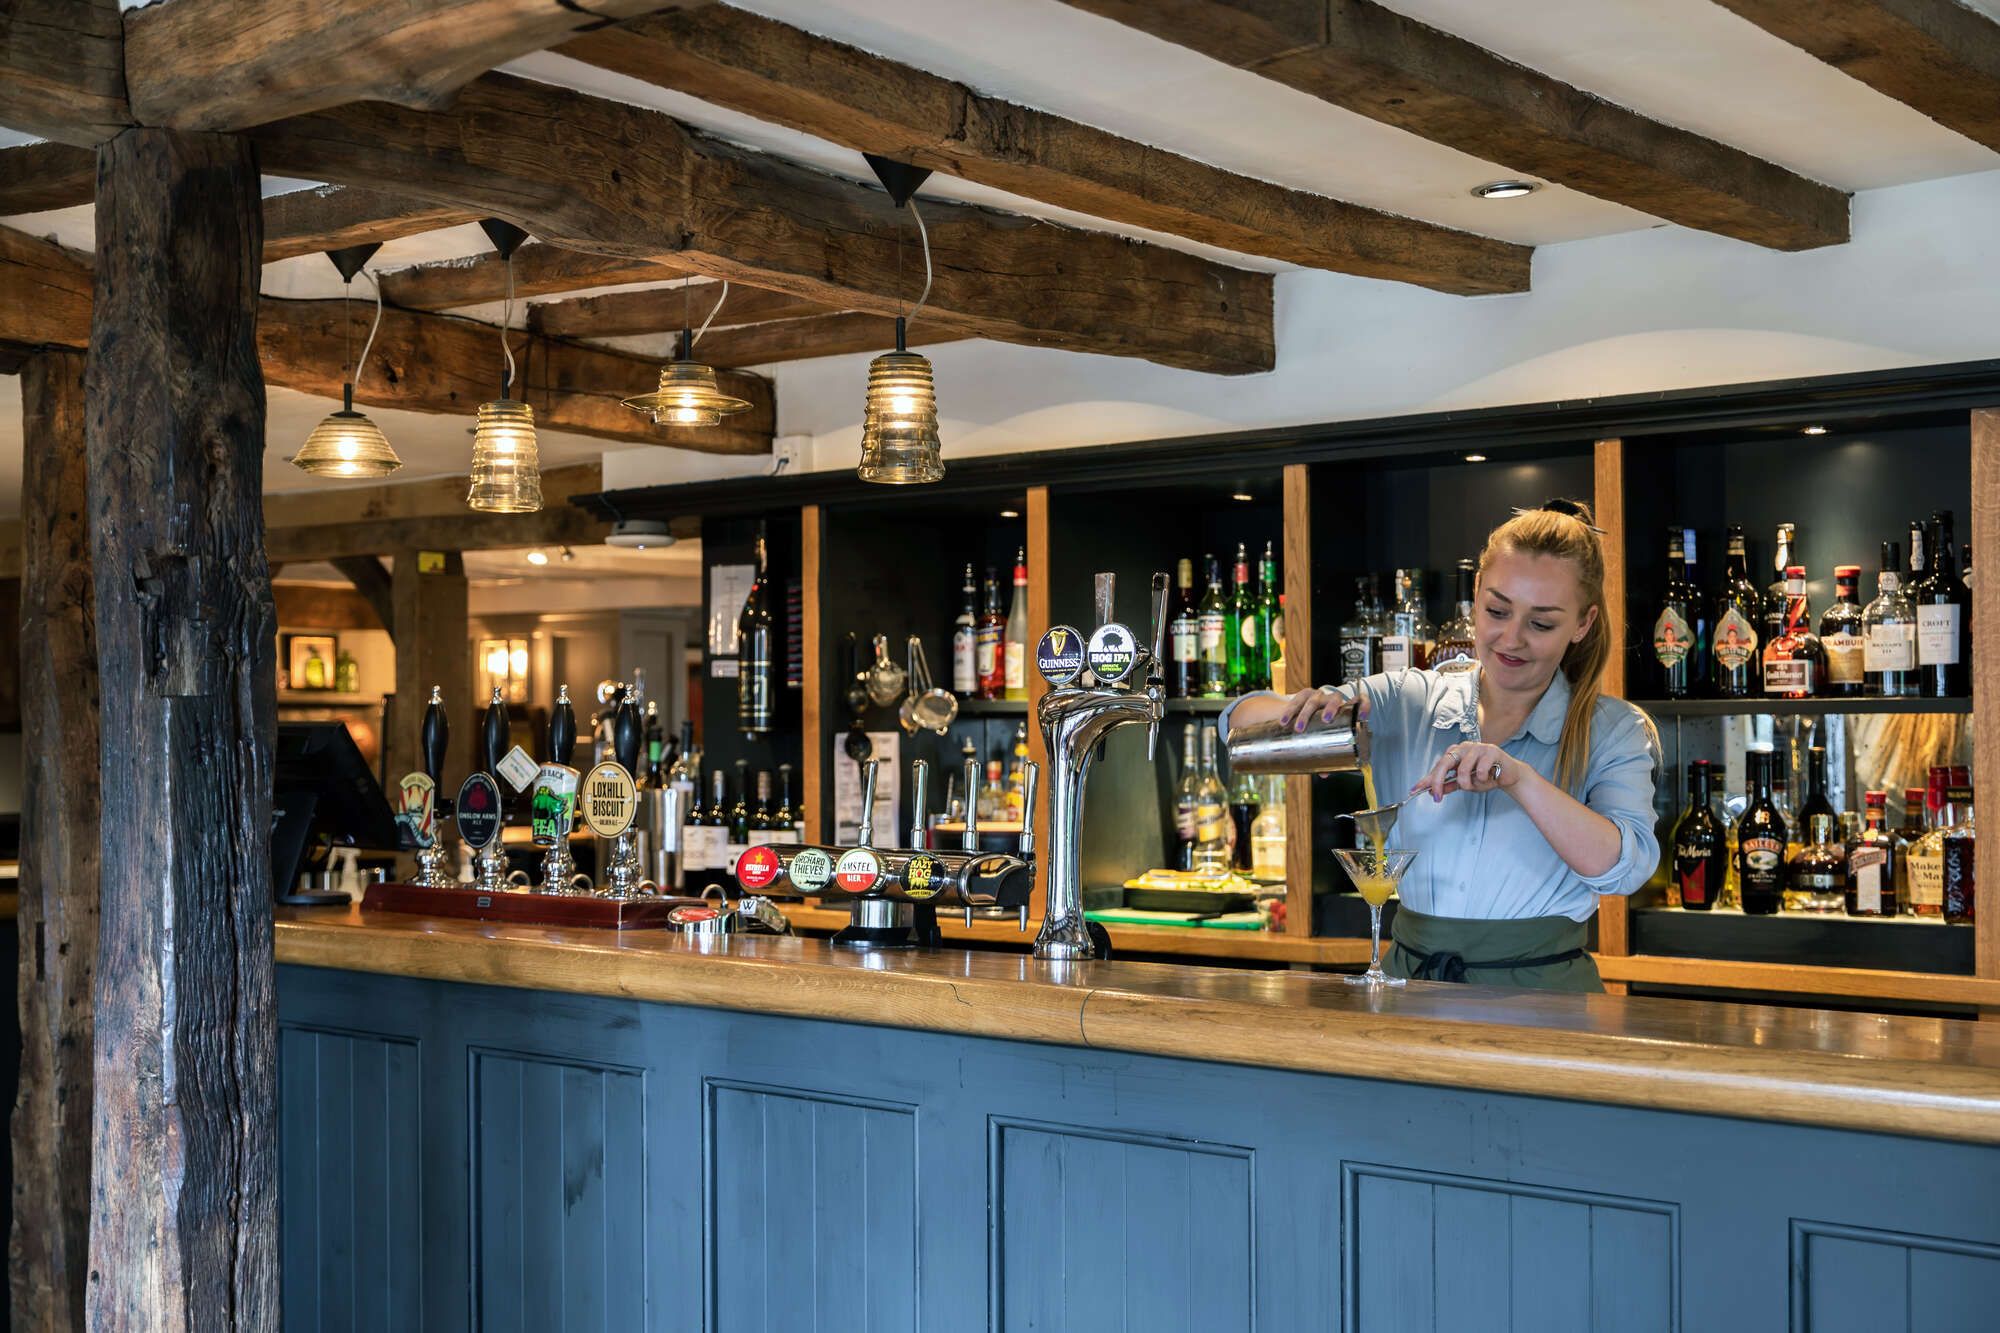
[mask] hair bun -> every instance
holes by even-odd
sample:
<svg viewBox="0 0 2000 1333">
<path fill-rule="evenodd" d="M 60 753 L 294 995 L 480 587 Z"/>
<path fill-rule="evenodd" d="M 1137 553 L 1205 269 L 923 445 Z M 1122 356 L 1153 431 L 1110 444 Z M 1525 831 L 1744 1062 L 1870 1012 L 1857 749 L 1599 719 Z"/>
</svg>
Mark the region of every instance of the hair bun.
<svg viewBox="0 0 2000 1333">
<path fill-rule="evenodd" d="M 1585 501 L 1561 497 L 1553 497 L 1541 504 L 1540 509 L 1576 518 L 1587 526 L 1591 526 L 1593 522 L 1593 514 L 1590 506 Z"/>
</svg>

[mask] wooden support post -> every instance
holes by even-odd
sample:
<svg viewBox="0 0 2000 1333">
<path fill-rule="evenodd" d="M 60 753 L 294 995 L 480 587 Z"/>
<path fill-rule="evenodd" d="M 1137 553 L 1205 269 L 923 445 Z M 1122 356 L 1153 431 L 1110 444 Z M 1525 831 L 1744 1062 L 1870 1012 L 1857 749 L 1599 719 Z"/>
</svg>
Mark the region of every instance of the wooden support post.
<svg viewBox="0 0 2000 1333">
<path fill-rule="evenodd" d="M 394 622 L 392 578 L 377 557 L 369 555 L 337 556 L 330 562 L 352 584 L 354 589 L 369 605 L 383 629 L 389 631 L 393 643 L 395 628 Z"/>
<path fill-rule="evenodd" d="M 1602 529 L 1605 558 L 1604 596 L 1607 627 L 1611 649 L 1601 687 L 1602 693 L 1623 698 L 1626 693 L 1627 634 L 1626 545 L 1624 518 L 1623 444 L 1621 439 L 1606 439 L 1595 442 L 1593 510 L 1597 525 Z M 1630 954 L 1628 900 L 1625 895 L 1601 895 L 1598 922 L 1598 953 L 1612 957 Z M 1608 993 L 1624 994 L 1627 988 L 1624 982 L 1605 982 Z M 1672 782 L 1672 774 L 1660 774 L 1660 781 Z"/>
<path fill-rule="evenodd" d="M 231 137 L 134 128 L 101 148 L 96 210 L 97 270 L 86 402 L 97 634 L 102 690 L 102 939 L 96 989 L 94 1159 L 87 1310 L 90 1328 L 195 1331 L 275 1328 L 278 1322 L 276 1034 L 270 853 L 275 722 L 274 613 L 266 557 L 261 493 L 265 406 L 255 333 L 262 244 L 258 167 L 249 144 Z"/>
<path fill-rule="evenodd" d="M 1042 774 L 1037 803 L 1043 813 L 1028 812 L 1027 816 L 1039 830 L 1036 882 L 1031 899 L 1031 916 L 1038 921 L 1042 917 L 1046 900 L 1047 874 L 1047 840 L 1051 822 L 1046 813 L 1052 773 L 1044 737 L 1037 721 L 1040 700 L 1050 687 L 1033 661 L 1034 647 L 1052 623 L 1049 494 L 1046 485 L 1027 488 L 1026 501 L 1028 592 L 1028 659 L 1026 676 L 1029 696 L 1027 716 L 1029 759 L 1039 765 Z"/>
<path fill-rule="evenodd" d="M 75 352 L 47 352 L 31 358 L 23 368 L 24 430 L 23 486 L 24 566 L 19 623 L 23 789 L 19 901 L 21 1065 L 13 1125 L 13 1223 L 9 1260 L 13 1320 L 16 1327 L 49 1330 L 83 1329 L 90 1221 L 93 980 L 98 949 L 99 788 L 98 677 L 85 438 L 84 357 Z"/>
<path fill-rule="evenodd" d="M 468 585 L 460 552 L 427 553 L 443 560 L 436 572 L 425 572 L 425 553 L 406 548 L 394 552 L 391 579 L 392 622 L 388 628 L 395 646 L 395 688 L 383 750 L 389 786 L 419 767 L 419 729 L 433 684 L 441 687 L 452 738 L 441 789 L 448 797 L 474 766 L 478 725 L 487 701 L 472 697 L 473 679 L 468 619 Z"/>
<path fill-rule="evenodd" d="M 822 509 L 817 505 L 805 505 L 801 511 L 801 599 L 803 660 L 801 676 L 802 696 L 800 805 L 806 843 L 823 843 L 826 831 L 822 826 L 824 772 L 829 755 L 830 733 L 823 730 L 822 694 L 827 648 L 822 642 L 821 583 L 824 564 Z"/>
<path fill-rule="evenodd" d="M 2000 792 L 2000 579 L 1976 570 L 1972 583 L 1971 638 L 1973 713 L 1971 722 L 1975 791 L 1985 791 L 1989 805 Z M 1994 568 L 2000 555 L 2000 408 L 1988 408 L 1971 413 L 1971 523 L 1965 539 L 1983 568 Z M 1983 978 L 2000 978 L 2000 904 L 1989 900 L 1989 909 L 1975 919 L 1975 974 Z M 2000 1017 L 2000 1008 L 1981 1011 L 1985 1018 Z"/>
<path fill-rule="evenodd" d="M 1285 685 L 1290 691 L 1313 685 L 1310 469 L 1306 464 L 1287 464 L 1283 470 L 1282 515 Z M 1313 896 L 1312 777 L 1303 775 L 1286 778 L 1286 934 L 1309 937 L 1313 932 Z"/>
</svg>

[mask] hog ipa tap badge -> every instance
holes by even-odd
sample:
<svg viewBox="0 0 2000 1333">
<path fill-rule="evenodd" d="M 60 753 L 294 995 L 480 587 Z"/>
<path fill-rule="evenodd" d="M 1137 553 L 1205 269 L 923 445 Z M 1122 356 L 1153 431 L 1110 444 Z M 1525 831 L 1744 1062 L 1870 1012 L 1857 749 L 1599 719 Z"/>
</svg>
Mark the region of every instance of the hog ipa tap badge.
<svg viewBox="0 0 2000 1333">
<path fill-rule="evenodd" d="M 1137 661 L 1137 642 L 1131 630 L 1121 623 L 1110 622 L 1100 626 L 1091 636 L 1085 654 L 1085 663 L 1101 685 L 1119 685 L 1130 676 Z"/>
</svg>

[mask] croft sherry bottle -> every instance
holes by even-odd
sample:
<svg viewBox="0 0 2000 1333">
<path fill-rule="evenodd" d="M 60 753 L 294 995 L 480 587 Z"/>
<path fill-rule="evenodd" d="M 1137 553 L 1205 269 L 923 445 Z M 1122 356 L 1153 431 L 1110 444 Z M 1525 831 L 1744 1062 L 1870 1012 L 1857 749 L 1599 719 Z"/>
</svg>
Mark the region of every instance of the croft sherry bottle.
<svg viewBox="0 0 2000 1333">
<path fill-rule="evenodd" d="M 1746 758 L 1752 797 L 1737 826 L 1738 878 L 1743 913 L 1760 916 L 1779 912 L 1783 900 L 1787 828 L 1773 798 L 1772 779 L 1773 752 L 1761 749 L 1748 751 Z"/>
<path fill-rule="evenodd" d="M 1882 548 L 1877 597 L 1864 609 L 1864 693 L 1880 697 L 1913 697 L 1917 691 L 1916 664 L 1916 628 L 1914 607 L 1900 588 L 1899 549 L 1896 542 L 1884 542 Z"/>
<path fill-rule="evenodd" d="M 1693 661 L 1696 645 L 1691 609 L 1699 594 L 1685 580 L 1684 530 L 1678 526 L 1670 528 L 1666 586 L 1652 633 L 1653 655 L 1658 667 L 1658 687 L 1661 697 L 1675 699 L 1687 698 L 1692 691 Z"/>
<path fill-rule="evenodd" d="M 1865 631 L 1863 610 L 1856 599 L 1860 569 L 1858 565 L 1839 565 L 1835 569 L 1836 598 L 1819 621 L 1819 640 L 1825 656 L 1826 674 L 1820 693 L 1834 697 L 1856 697 L 1862 694 L 1865 686 Z"/>
<path fill-rule="evenodd" d="M 1915 607 L 1918 692 L 1925 697 L 1942 698 L 1962 697 L 1970 692 L 1965 630 L 1969 600 L 1957 569 L 1950 511 L 1940 511 L 1933 519 L 1930 531 L 1928 573 L 1909 592 Z"/>
<path fill-rule="evenodd" d="M 1793 564 L 1786 569 L 1784 612 L 1780 632 L 1765 644 L 1762 665 L 1763 687 L 1766 696 L 1790 699 L 1807 699 L 1816 693 L 1825 671 L 1823 649 L 1810 627 L 1811 615 L 1804 568 Z"/>
<path fill-rule="evenodd" d="M 1191 559 L 1181 558 L 1177 566 L 1177 583 L 1179 595 L 1177 611 L 1170 624 L 1171 657 L 1168 683 L 1171 698 L 1191 698 L 1199 692 L 1198 615 L 1193 592 L 1193 571 Z"/>
<path fill-rule="evenodd" d="M 1761 596 L 1750 578 L 1744 536 L 1740 525 L 1729 526 L 1724 581 L 1716 603 L 1713 636 L 1714 676 L 1717 694 L 1727 698 L 1744 698 L 1756 694 L 1759 684 L 1759 626 L 1762 622 Z"/>
<path fill-rule="evenodd" d="M 1477 571 L 1476 563 L 1468 559 L 1459 561 L 1456 570 L 1456 599 L 1454 616 L 1438 632 L 1436 647 L 1432 659 L 1432 666 L 1440 666 L 1447 662 L 1460 659 L 1471 659 L 1476 656 L 1474 606 Z"/>
<path fill-rule="evenodd" d="M 1726 832 L 1713 807 L 1714 764 L 1707 760 L 1693 760 L 1689 766 L 1689 804 L 1673 834 L 1672 853 L 1681 906 L 1691 910 L 1710 911 L 1721 897 L 1727 876 L 1728 850 Z"/>
<path fill-rule="evenodd" d="M 1865 826 L 1850 850 L 1846 910 L 1849 916 L 1885 917 L 1898 915 L 1896 868 L 1899 858 L 1894 835 L 1886 829 L 1886 792 L 1870 791 L 1865 794 Z"/>
</svg>

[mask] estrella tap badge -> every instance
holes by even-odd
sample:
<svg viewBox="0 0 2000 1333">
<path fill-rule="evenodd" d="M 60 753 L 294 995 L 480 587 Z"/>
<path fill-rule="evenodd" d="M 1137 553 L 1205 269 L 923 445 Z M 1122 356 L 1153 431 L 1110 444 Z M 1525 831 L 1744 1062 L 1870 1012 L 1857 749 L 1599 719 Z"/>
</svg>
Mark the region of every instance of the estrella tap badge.
<svg viewBox="0 0 2000 1333">
<path fill-rule="evenodd" d="M 804 894 L 815 894 L 823 891 L 831 880 L 834 870 L 833 860 L 822 849 L 807 846 L 794 854 L 787 874 L 794 887 Z"/>
<path fill-rule="evenodd" d="M 624 833 L 631 827 L 637 808 L 636 786 L 629 772 L 614 761 L 603 761 L 590 770 L 581 792 L 581 802 L 586 824 L 599 837 L 614 838 Z"/>
<path fill-rule="evenodd" d="M 1082 635 L 1073 627 L 1058 624 L 1048 629 L 1039 640 L 1036 651 L 1036 668 L 1052 686 L 1063 686 L 1075 681 L 1082 672 L 1085 643 Z"/>
<path fill-rule="evenodd" d="M 502 818 L 501 798 L 497 784 L 485 772 L 474 772 L 465 780 L 458 793 L 455 815 L 460 835 L 473 849 L 483 851 L 498 837 Z"/>
<path fill-rule="evenodd" d="M 942 886 L 938 874 L 938 864 L 932 856 L 920 854 L 912 857 L 907 864 L 904 874 L 904 886 L 907 897 L 918 900 L 926 900 L 937 895 Z"/>
<path fill-rule="evenodd" d="M 852 848 L 843 853 L 837 862 L 834 873 L 834 882 L 841 889 L 849 893 L 862 894 L 875 887 L 881 877 L 881 863 L 878 856 L 869 848 Z"/>
<path fill-rule="evenodd" d="M 750 846 L 738 859 L 735 874 L 742 888 L 749 891 L 760 891 L 775 882 L 781 871 L 781 862 L 777 850 L 768 844 Z"/>
<path fill-rule="evenodd" d="M 1136 639 L 1128 627 L 1116 622 L 1107 622 L 1091 635 L 1085 655 L 1086 663 L 1099 681 L 1113 684 L 1123 681 L 1131 672 L 1136 661 Z"/>
<path fill-rule="evenodd" d="M 436 799 L 435 782 L 424 772 L 413 772 L 404 775 L 399 785 L 396 817 L 399 824 L 407 833 L 414 847 L 428 848 L 434 845 L 436 838 Z"/>
<path fill-rule="evenodd" d="M 540 767 L 531 798 L 531 837 L 536 846 L 553 847 L 568 837 L 574 826 L 579 775 L 576 769 L 549 762 Z"/>
</svg>

